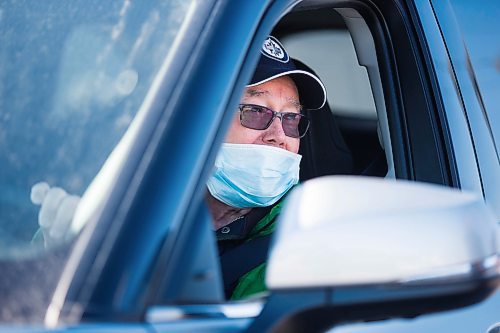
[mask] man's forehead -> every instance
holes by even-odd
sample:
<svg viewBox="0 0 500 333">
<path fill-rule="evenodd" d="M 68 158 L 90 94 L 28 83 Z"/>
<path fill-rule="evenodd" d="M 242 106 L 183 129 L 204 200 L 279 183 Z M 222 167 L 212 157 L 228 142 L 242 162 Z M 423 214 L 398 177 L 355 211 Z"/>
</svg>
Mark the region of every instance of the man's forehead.
<svg viewBox="0 0 500 333">
<path fill-rule="evenodd" d="M 254 87 L 247 87 L 245 91 L 245 97 L 260 97 L 258 96 L 272 97 L 272 95 L 270 91 L 265 89 Z M 289 96 L 290 97 L 285 97 L 285 100 L 300 109 L 301 107 L 300 101 L 296 98 Z"/>
</svg>

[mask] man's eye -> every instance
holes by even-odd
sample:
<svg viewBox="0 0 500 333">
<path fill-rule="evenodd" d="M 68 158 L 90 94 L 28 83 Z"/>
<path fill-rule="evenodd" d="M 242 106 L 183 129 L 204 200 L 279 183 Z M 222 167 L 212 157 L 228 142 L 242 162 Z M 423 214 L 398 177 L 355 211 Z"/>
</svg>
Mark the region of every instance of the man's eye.
<svg viewBox="0 0 500 333">
<path fill-rule="evenodd" d="M 259 113 L 263 113 L 264 111 L 264 109 L 259 107 L 252 107 L 251 110 L 252 112 Z"/>
<path fill-rule="evenodd" d="M 301 116 L 299 114 L 293 113 L 288 113 L 284 115 L 287 120 L 294 121 L 298 122 L 300 120 Z"/>
</svg>

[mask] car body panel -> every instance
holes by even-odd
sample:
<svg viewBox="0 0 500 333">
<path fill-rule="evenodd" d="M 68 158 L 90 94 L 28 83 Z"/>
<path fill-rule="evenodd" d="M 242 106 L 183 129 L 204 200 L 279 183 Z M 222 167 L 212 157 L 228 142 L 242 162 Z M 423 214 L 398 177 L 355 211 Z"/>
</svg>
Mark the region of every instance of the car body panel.
<svg viewBox="0 0 500 333">
<path fill-rule="evenodd" d="M 383 320 L 379 322 L 353 324 L 336 327 L 328 332 L 335 333 L 401 333 L 444 332 L 464 333 L 479 332 L 487 333 L 487 329 L 500 321 L 500 291 L 498 291 L 484 302 L 461 309 L 420 316 L 416 318 Z"/>
</svg>

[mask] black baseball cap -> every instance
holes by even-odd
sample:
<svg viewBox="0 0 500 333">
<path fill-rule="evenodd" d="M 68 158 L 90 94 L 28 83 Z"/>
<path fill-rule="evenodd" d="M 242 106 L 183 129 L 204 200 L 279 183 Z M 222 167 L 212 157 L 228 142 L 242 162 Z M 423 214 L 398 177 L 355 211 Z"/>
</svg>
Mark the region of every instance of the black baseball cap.
<svg viewBox="0 0 500 333">
<path fill-rule="evenodd" d="M 280 42 L 274 36 L 269 36 L 264 42 L 262 46 L 260 59 L 253 76 L 247 87 L 255 86 L 279 77 L 287 75 L 291 77 L 297 87 L 300 99 L 305 109 L 313 110 L 322 108 L 326 102 L 326 90 L 322 82 L 317 76 L 310 72 L 298 69 Z"/>
</svg>

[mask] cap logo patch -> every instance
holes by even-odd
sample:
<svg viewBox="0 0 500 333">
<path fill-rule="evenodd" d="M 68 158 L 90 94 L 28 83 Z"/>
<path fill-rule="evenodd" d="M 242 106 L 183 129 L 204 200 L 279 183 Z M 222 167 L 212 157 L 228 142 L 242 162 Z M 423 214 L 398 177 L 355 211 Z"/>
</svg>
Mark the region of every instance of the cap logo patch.
<svg viewBox="0 0 500 333">
<path fill-rule="evenodd" d="M 289 60 L 288 54 L 286 52 L 283 47 L 277 39 L 272 36 L 269 36 L 264 42 L 263 44 L 261 53 L 265 56 L 274 60 L 281 61 L 279 62 L 287 63 Z"/>
</svg>

